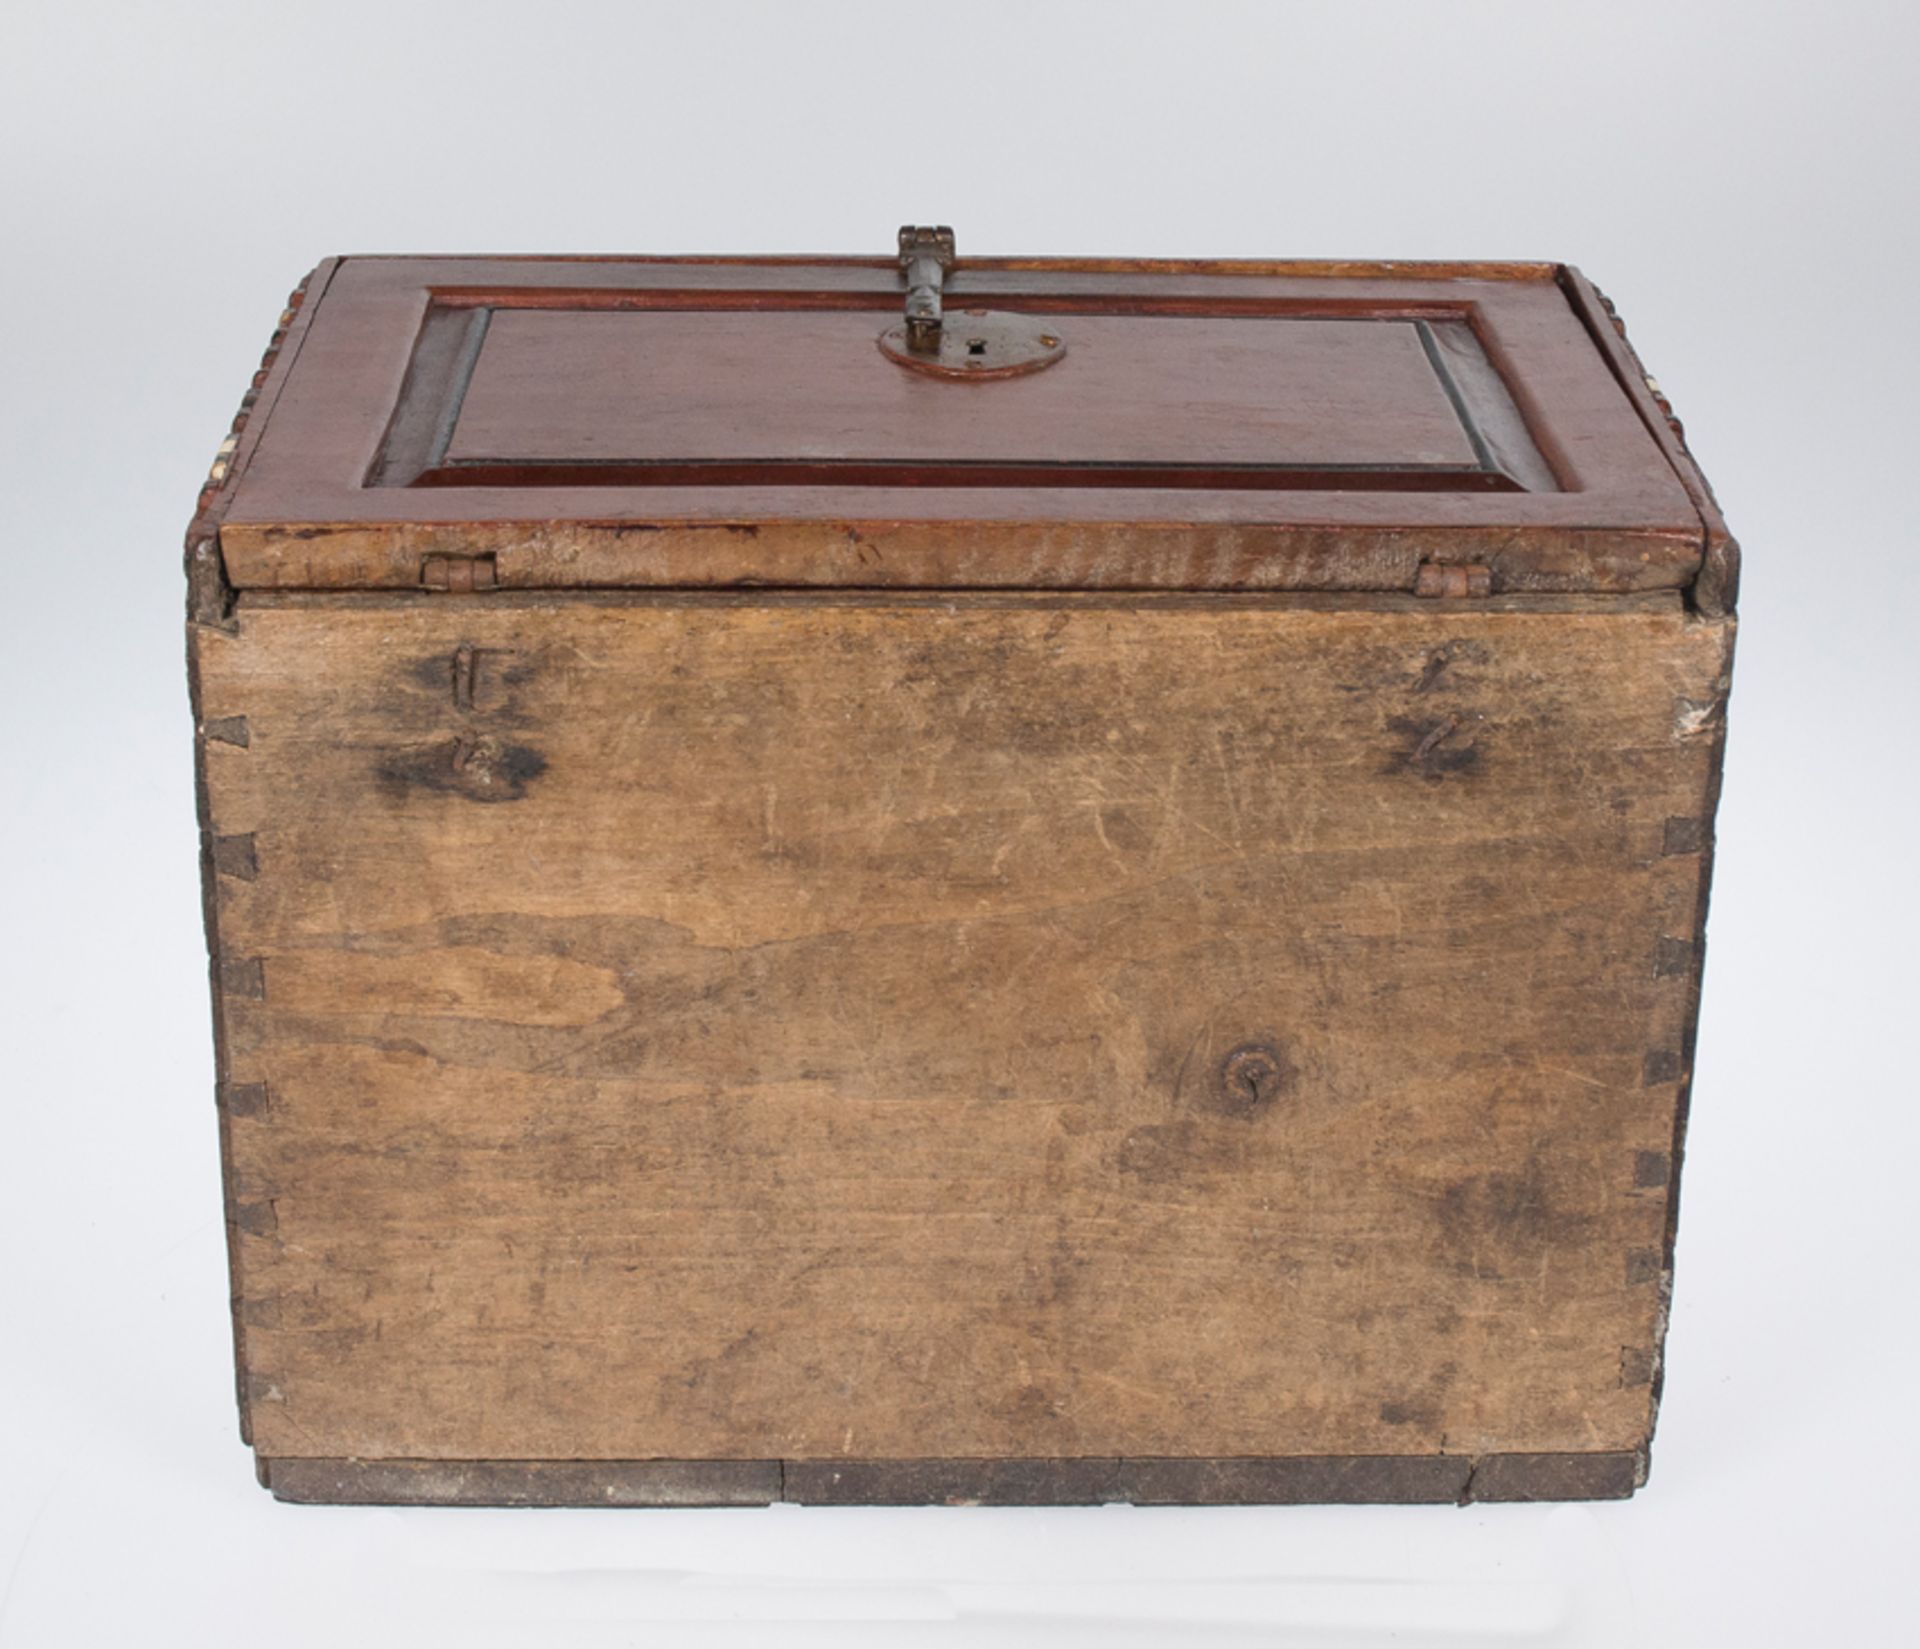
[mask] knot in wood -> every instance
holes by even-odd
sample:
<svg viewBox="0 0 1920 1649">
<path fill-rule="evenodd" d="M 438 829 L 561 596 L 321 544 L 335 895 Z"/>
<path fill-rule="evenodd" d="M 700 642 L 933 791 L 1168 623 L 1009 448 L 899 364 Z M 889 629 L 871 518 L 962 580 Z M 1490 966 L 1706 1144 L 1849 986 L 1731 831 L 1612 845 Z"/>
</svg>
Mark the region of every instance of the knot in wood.
<svg viewBox="0 0 1920 1649">
<path fill-rule="evenodd" d="M 1267 1109 L 1291 1082 L 1293 1072 L 1279 1049 L 1270 1043 L 1245 1043 L 1226 1054 L 1219 1069 L 1217 1096 L 1221 1108 L 1233 1116 L 1252 1117 Z"/>
</svg>

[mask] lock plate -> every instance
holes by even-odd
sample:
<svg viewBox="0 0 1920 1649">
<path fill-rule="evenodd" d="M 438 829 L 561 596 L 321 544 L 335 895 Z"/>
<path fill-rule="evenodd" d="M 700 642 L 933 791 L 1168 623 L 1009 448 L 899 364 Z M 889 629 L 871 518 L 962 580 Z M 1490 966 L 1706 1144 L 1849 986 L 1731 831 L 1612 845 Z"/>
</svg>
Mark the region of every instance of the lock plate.
<svg viewBox="0 0 1920 1649">
<path fill-rule="evenodd" d="M 911 346 L 907 321 L 895 324 L 879 335 L 878 346 L 890 360 L 918 372 L 942 378 L 982 380 L 1000 379 L 1036 372 L 1054 364 L 1066 354 L 1066 342 L 1045 318 L 1002 311 L 970 309 L 948 311 L 938 331 L 936 348 L 924 351 Z"/>
</svg>

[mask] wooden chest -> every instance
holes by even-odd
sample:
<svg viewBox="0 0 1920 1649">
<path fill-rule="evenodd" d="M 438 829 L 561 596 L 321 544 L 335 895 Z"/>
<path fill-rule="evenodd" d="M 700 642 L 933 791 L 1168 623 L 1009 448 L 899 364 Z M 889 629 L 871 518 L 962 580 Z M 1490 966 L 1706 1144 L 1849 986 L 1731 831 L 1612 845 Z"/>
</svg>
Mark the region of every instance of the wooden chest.
<svg viewBox="0 0 1920 1649">
<path fill-rule="evenodd" d="M 1736 551 L 1668 410 L 1594 288 L 1562 266 L 963 260 L 926 230 L 872 259 L 338 259 L 297 293 L 190 529 L 190 634 L 242 1425 L 272 1491 L 290 1500 L 542 1503 L 1451 1500 L 1624 1496 L 1643 1480 L 1658 1395 L 1731 644 Z"/>
</svg>

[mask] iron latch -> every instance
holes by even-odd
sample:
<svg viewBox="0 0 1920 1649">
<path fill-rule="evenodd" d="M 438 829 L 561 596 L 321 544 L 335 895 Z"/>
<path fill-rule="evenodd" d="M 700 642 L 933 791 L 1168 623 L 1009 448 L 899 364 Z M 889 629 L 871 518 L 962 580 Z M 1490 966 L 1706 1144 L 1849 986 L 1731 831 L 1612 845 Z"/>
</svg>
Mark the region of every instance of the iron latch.
<svg viewBox="0 0 1920 1649">
<path fill-rule="evenodd" d="M 882 352 L 899 364 L 930 375 L 954 379 L 993 379 L 1022 375 L 1053 365 L 1067 349 L 1060 334 L 1042 318 L 1005 311 L 966 308 L 955 312 L 950 326 L 945 306 L 945 285 L 956 264 L 954 231 L 948 226 L 906 226 L 898 231 L 899 264 L 906 287 L 903 321 L 883 331 L 878 341 Z"/>
<path fill-rule="evenodd" d="M 954 263 L 955 243 L 951 227 L 901 226 L 898 236 L 899 258 L 908 288 L 905 305 L 905 336 L 908 349 L 915 354 L 938 355 L 943 325 L 942 287 Z"/>
</svg>

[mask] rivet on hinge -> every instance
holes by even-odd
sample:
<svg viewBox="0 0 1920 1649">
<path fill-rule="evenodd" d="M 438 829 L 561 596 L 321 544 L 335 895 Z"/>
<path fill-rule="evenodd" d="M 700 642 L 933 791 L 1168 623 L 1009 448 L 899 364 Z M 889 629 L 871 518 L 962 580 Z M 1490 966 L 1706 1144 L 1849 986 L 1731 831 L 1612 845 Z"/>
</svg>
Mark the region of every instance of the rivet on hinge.
<svg viewBox="0 0 1920 1649">
<path fill-rule="evenodd" d="M 1418 566 L 1414 591 L 1418 597 L 1441 598 L 1483 597 L 1491 594 L 1491 569 L 1483 565 L 1450 564 L 1423 562 Z"/>
<path fill-rule="evenodd" d="M 492 553 L 468 557 L 456 556 L 428 556 L 422 561 L 420 582 L 423 588 L 451 593 L 468 593 L 493 589 L 497 586 L 496 559 Z"/>
</svg>

